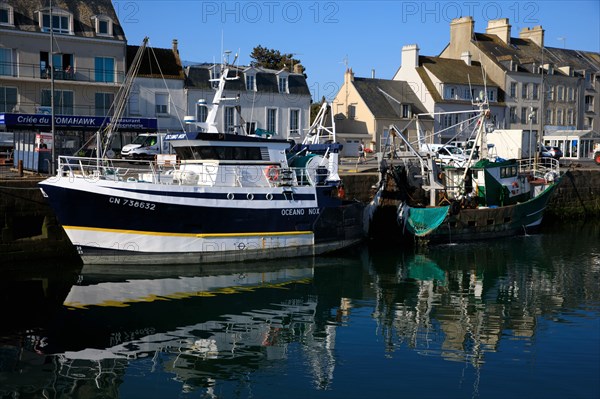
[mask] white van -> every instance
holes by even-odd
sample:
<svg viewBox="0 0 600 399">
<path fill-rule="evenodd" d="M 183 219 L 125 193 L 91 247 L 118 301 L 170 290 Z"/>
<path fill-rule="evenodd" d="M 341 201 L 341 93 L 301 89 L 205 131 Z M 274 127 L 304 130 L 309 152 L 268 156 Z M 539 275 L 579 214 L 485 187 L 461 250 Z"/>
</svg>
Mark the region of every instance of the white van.
<svg viewBox="0 0 600 399">
<path fill-rule="evenodd" d="M 165 134 L 161 133 L 145 133 L 137 136 L 132 143 L 123 146 L 121 153 L 121 158 L 133 160 L 153 160 L 156 154 L 167 154 L 171 152 L 169 142 L 164 140 Z"/>
</svg>

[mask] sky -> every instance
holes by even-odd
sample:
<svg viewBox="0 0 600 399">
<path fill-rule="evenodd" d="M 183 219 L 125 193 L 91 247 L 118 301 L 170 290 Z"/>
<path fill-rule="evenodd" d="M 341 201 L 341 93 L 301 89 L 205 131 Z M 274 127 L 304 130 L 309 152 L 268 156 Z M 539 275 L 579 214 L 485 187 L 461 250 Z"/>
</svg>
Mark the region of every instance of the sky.
<svg viewBox="0 0 600 399">
<path fill-rule="evenodd" d="M 333 99 L 341 86 L 346 68 L 351 67 L 356 77 L 371 77 L 374 72 L 376 78 L 391 79 L 400 66 L 402 46 L 417 43 L 421 55 L 437 56 L 449 42 L 450 22 L 455 18 L 471 15 L 475 21 L 475 31 L 484 33 L 489 19 L 508 18 L 511 25 L 511 36 L 516 38 L 523 28 L 541 25 L 545 31 L 545 46 L 600 52 L 600 0 L 570 1 L 545 0 L 541 1 L 358 1 L 275 0 L 241 1 L 159 0 L 112 0 L 129 45 L 140 45 L 145 36 L 149 36 L 149 46 L 156 48 L 171 48 L 173 39 L 177 39 L 181 60 L 193 62 L 219 62 L 225 50 L 239 54 L 238 63 L 247 66 L 251 61 L 249 55 L 257 45 L 292 54 L 304 64 L 308 84 L 314 100 L 319 101 L 323 96 L 329 100 Z"/>
</svg>

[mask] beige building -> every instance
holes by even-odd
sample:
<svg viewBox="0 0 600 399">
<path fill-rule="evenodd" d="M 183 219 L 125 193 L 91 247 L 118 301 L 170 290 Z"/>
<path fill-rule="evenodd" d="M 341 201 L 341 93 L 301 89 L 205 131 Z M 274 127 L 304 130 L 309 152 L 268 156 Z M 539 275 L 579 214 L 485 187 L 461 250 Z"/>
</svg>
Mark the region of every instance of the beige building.
<svg viewBox="0 0 600 399">
<path fill-rule="evenodd" d="M 462 54 L 467 51 L 471 53 L 474 59 L 480 60 L 491 79 L 499 84 L 508 112 L 508 127 L 546 133 L 557 130 L 600 130 L 600 54 L 595 52 L 545 47 L 544 42 L 544 31 L 541 26 L 522 29 L 518 38 L 512 37 L 510 21 L 506 18 L 489 21 L 485 34 L 474 32 L 474 21 L 472 17 L 462 17 L 452 21 L 450 25 L 450 42 L 440 55 L 444 57 L 460 59 Z"/>
<path fill-rule="evenodd" d="M 416 143 L 417 139 L 415 116 L 425 112 L 424 106 L 407 83 L 403 81 L 355 77 L 352 69 L 347 69 L 344 76 L 344 82 L 332 103 L 338 140 L 344 145 L 343 156 L 357 156 L 359 143 L 362 141 L 366 147 L 376 151 L 383 150 L 386 144 L 390 142 L 390 125 L 395 124 L 399 129 L 404 131 L 405 137 L 412 143 Z M 423 127 L 431 132 L 432 126 L 431 118 L 426 116 L 423 120 Z"/>
<path fill-rule="evenodd" d="M 485 76 L 480 63 L 472 60 L 472 56 L 468 51 L 463 53 L 459 59 L 425 56 L 420 56 L 418 45 L 407 45 L 402 48 L 402 55 L 401 66 L 394 76 L 394 80 L 409 82 L 409 86 L 424 105 L 427 112 L 433 115 L 434 123 L 431 141 L 435 143 L 444 143 L 456 141 L 464 142 L 470 139 L 474 129 L 478 112 L 478 104 L 487 99 L 491 115 L 488 123 L 491 128 L 503 128 L 505 124 L 505 107 L 501 99 L 499 87 L 493 80 Z"/>
</svg>

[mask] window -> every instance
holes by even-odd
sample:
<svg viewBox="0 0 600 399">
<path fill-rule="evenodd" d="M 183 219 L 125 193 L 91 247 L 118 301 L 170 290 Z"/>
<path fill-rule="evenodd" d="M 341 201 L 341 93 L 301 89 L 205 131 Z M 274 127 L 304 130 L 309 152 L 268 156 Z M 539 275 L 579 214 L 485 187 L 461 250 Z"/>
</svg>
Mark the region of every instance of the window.
<svg viewBox="0 0 600 399">
<path fill-rule="evenodd" d="M 251 135 L 255 134 L 256 128 L 256 122 L 246 122 L 245 127 L 246 133 L 250 135 Z"/>
<path fill-rule="evenodd" d="M 12 112 L 15 110 L 17 103 L 17 89 L 13 87 L 4 87 L 0 86 L 0 112 Z"/>
<path fill-rule="evenodd" d="M 402 118 L 411 118 L 410 107 L 410 105 L 406 104 L 402 104 Z"/>
<path fill-rule="evenodd" d="M 169 113 L 168 107 L 169 105 L 169 98 L 168 94 L 160 93 L 155 93 L 155 111 L 156 115 L 165 115 Z"/>
<path fill-rule="evenodd" d="M 64 11 L 54 9 L 52 13 L 52 28 L 53 32 L 58 33 L 68 34 L 72 33 L 71 26 L 71 14 Z M 40 20 L 41 24 L 41 28 L 43 32 L 50 32 L 50 27 L 51 23 L 50 18 L 50 12 L 43 12 Z"/>
<path fill-rule="evenodd" d="M 113 58 L 99 57 L 95 57 L 95 82 L 115 82 L 114 60 Z"/>
<path fill-rule="evenodd" d="M 0 4 L 0 25 L 14 25 L 14 19 L 13 8 L 7 4 Z"/>
<path fill-rule="evenodd" d="M 292 136 L 300 136 L 299 124 L 300 122 L 300 110 L 296 109 L 292 109 L 290 110 L 289 131 L 289 135 Z"/>
<path fill-rule="evenodd" d="M 493 102 L 495 101 L 495 91 L 493 90 L 488 90 L 487 93 L 488 101 Z"/>
<path fill-rule="evenodd" d="M 573 125 L 575 124 L 574 117 L 574 113 L 573 109 L 569 109 L 567 112 L 567 124 L 569 125 Z"/>
<path fill-rule="evenodd" d="M 518 123 L 517 107 L 510 107 L 510 123 Z"/>
<path fill-rule="evenodd" d="M 514 98 L 518 97 L 517 96 L 517 83 L 515 82 L 511 82 L 510 89 L 510 96 Z"/>
<path fill-rule="evenodd" d="M 137 85 L 133 85 L 128 99 L 129 114 L 132 115 L 140 115 L 140 94 L 139 85 L 135 84 Z"/>
<path fill-rule="evenodd" d="M 564 121 L 563 120 L 563 110 L 561 109 L 557 109 L 556 112 L 556 124 L 559 125 L 563 125 Z"/>
<path fill-rule="evenodd" d="M 528 108 L 526 107 L 522 107 L 521 110 L 521 124 L 526 124 L 529 122 L 528 119 Z"/>
<path fill-rule="evenodd" d="M 73 91 L 54 90 L 54 97 L 55 113 L 65 115 L 73 115 Z M 42 93 L 40 105 L 44 107 L 51 107 L 51 91 L 47 89 L 42 89 Z"/>
<path fill-rule="evenodd" d="M 9 76 L 16 76 L 16 65 L 15 61 L 14 50 L 9 48 L 0 48 L 0 75 Z"/>
<path fill-rule="evenodd" d="M 256 91 L 255 80 L 255 76 L 253 75 L 246 75 L 246 90 L 251 91 Z"/>
<path fill-rule="evenodd" d="M 593 112 L 594 108 L 594 97 L 591 95 L 586 95 L 584 99 L 585 108 L 584 109 L 585 112 Z"/>
<path fill-rule="evenodd" d="M 287 93 L 288 89 L 288 81 L 287 77 L 284 77 L 280 76 L 278 80 L 279 88 L 279 92 L 282 93 Z"/>
<path fill-rule="evenodd" d="M 531 122 L 533 124 L 537 124 L 538 116 L 538 110 L 537 108 L 533 108 L 531 114 L 532 115 Z"/>
<path fill-rule="evenodd" d="M 532 86 L 532 97 L 535 101 L 536 100 L 539 98 L 539 84 L 535 83 Z"/>
<path fill-rule="evenodd" d="M 548 100 L 554 100 L 554 88 L 553 86 L 549 86 L 547 87 L 546 98 Z"/>
<path fill-rule="evenodd" d="M 557 101 L 564 101 L 564 87 L 562 86 L 558 86 L 557 89 Z"/>
<path fill-rule="evenodd" d="M 447 87 L 445 91 L 446 97 L 446 99 L 455 99 L 457 95 L 456 88 L 454 87 Z"/>
<path fill-rule="evenodd" d="M 521 89 L 522 93 L 521 94 L 521 98 L 526 99 L 528 98 L 528 84 L 526 83 L 522 83 Z"/>
<path fill-rule="evenodd" d="M 95 93 L 95 114 L 98 116 L 108 116 L 112 105 L 114 101 L 114 93 Z"/>
<path fill-rule="evenodd" d="M 213 88 L 218 88 L 219 84 L 219 80 L 221 75 L 219 71 L 215 68 L 214 68 L 210 71 L 211 73 L 211 84 Z"/>
<path fill-rule="evenodd" d="M 355 119 L 356 115 L 356 106 L 354 105 L 349 105 L 348 108 L 348 119 Z"/>
<path fill-rule="evenodd" d="M 266 130 L 273 133 L 277 133 L 277 109 L 272 108 L 268 108 L 267 111 Z"/>
<path fill-rule="evenodd" d="M 50 66 L 49 53 L 42 50 L 40 53 L 40 76 L 43 78 L 51 78 L 50 70 L 51 65 L 54 68 L 54 79 L 73 79 L 74 76 L 72 67 L 74 63 L 74 58 L 73 54 L 65 54 L 59 53 L 53 54 L 52 63 Z"/>
<path fill-rule="evenodd" d="M 97 35 L 102 36 L 112 36 L 112 21 L 109 17 L 105 16 L 94 16 L 93 18 L 95 25 L 95 30 Z"/>
<path fill-rule="evenodd" d="M 553 110 L 551 109 L 547 109 L 546 112 L 546 118 L 545 123 L 551 125 L 552 123 L 553 114 Z"/>
<path fill-rule="evenodd" d="M 224 110 L 224 131 L 227 133 L 233 133 L 235 130 L 235 108 L 233 107 L 225 107 Z"/>
<path fill-rule="evenodd" d="M 569 102 L 573 102 L 575 97 L 575 89 L 573 87 L 569 87 L 568 90 L 568 100 Z"/>
<path fill-rule="evenodd" d="M 197 111 L 196 120 L 199 122 L 206 122 L 208 111 L 208 109 L 206 105 L 197 105 Z"/>
</svg>

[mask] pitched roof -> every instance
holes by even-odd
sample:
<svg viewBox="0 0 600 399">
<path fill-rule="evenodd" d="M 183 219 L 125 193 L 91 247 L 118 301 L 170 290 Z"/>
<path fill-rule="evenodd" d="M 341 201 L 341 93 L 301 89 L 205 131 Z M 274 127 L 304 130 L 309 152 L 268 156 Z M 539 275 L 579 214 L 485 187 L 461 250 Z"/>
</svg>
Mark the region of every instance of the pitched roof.
<svg viewBox="0 0 600 399">
<path fill-rule="evenodd" d="M 245 73 L 255 73 L 255 81 L 257 92 L 275 93 L 279 93 L 278 76 L 279 71 L 258 67 L 249 68 L 247 67 L 231 67 L 229 73 L 229 77 L 239 76 L 239 79 L 226 81 L 226 90 L 241 91 L 246 91 L 244 77 Z M 212 86 L 209 81 L 210 77 L 210 71 L 215 65 L 206 63 L 204 64 L 193 65 L 186 68 L 186 86 L 201 89 L 208 89 Z M 303 75 L 299 74 L 287 74 L 288 82 L 288 90 L 289 94 L 310 96 L 310 92 L 306 80 Z"/>
<path fill-rule="evenodd" d="M 402 115 L 399 103 L 412 105 L 412 113 L 426 113 L 425 108 L 406 81 L 364 78 L 356 77 L 353 82 L 355 88 L 375 118 L 384 118 L 395 119 Z"/>
<path fill-rule="evenodd" d="M 571 66 L 577 69 L 585 69 L 600 72 L 600 54 L 594 52 L 548 47 L 544 47 L 543 52 L 541 47 L 529 39 L 511 38 L 509 44 L 505 43 L 497 35 L 489 34 L 475 33 L 473 42 L 477 46 L 501 67 L 509 72 L 511 60 L 516 67 L 516 71 L 537 73 L 533 66 L 539 66 L 543 64 L 552 64 L 558 67 L 565 66 Z M 555 70 L 555 73 L 561 74 L 561 70 Z"/>
<path fill-rule="evenodd" d="M 178 55 L 171 49 L 166 49 L 146 47 L 143 54 L 138 75 L 140 77 L 161 77 L 173 79 L 184 79 L 183 69 Z M 127 69 L 129 70 L 137 52 L 140 48 L 140 46 L 127 45 Z"/>
<path fill-rule="evenodd" d="M 72 13 L 74 22 L 73 31 L 74 35 L 85 37 L 96 37 L 93 18 L 91 17 L 102 15 L 106 16 L 112 19 L 113 23 L 113 39 L 120 40 L 125 40 L 125 35 L 111 1 L 109 0 L 90 0 L 86 1 L 72 0 L 53 0 L 53 9 L 56 10 L 60 9 Z M 3 3 L 10 5 L 13 9 L 14 21 L 15 29 L 32 32 L 41 32 L 37 11 L 48 10 L 48 0 L 2 0 Z M 102 36 L 103 39 L 109 39 L 108 37 Z M 3 30 L 8 28 L 4 25 Z"/>
<path fill-rule="evenodd" d="M 419 56 L 419 66 L 428 70 L 442 82 L 447 83 L 467 85 L 488 86 L 499 86 L 488 78 L 484 80 L 483 75 L 483 71 L 479 62 L 473 61 L 472 65 L 468 65 L 462 60 L 437 57 L 423 56 Z"/>
</svg>

